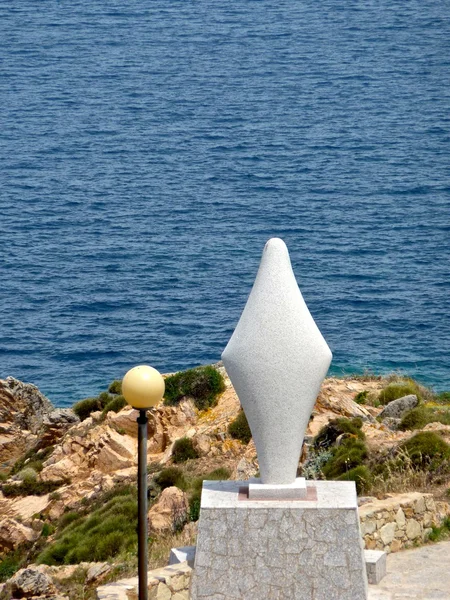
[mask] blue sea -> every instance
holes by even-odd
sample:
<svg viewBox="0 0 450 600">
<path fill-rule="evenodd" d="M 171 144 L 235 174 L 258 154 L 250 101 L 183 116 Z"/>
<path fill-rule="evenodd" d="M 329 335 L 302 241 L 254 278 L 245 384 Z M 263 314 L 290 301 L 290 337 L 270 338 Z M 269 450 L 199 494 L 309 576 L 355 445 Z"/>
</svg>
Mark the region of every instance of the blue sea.
<svg viewBox="0 0 450 600">
<path fill-rule="evenodd" d="M 404 371 L 438 390 L 450 389 L 450 2 L 446 0 L 301 0 L 241 0 L 235 3 L 212 0 L 11 0 L 0 3 L 0 377 L 11 376 L 34 383 L 59 407 L 100 391 L 136 364 L 149 363 L 164 373 L 217 361 L 238 320 L 255 277 L 264 243 L 278 235 L 287 243 L 299 285 L 312 314 L 334 354 L 332 373 Z"/>
</svg>

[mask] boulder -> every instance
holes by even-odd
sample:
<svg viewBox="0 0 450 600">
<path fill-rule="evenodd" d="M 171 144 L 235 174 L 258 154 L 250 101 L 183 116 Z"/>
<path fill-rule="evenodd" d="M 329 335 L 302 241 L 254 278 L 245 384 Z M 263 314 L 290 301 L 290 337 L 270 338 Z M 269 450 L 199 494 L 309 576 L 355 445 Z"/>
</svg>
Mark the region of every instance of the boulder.
<svg viewBox="0 0 450 600">
<path fill-rule="evenodd" d="M 195 435 L 192 440 L 194 449 L 195 449 L 199 456 L 206 456 L 210 452 L 211 446 L 209 437 L 203 434 Z"/>
<path fill-rule="evenodd" d="M 32 597 L 52 594 L 56 594 L 51 578 L 37 569 L 32 567 L 28 567 L 18 571 L 8 582 L 13 598 L 32 598 Z"/>
<path fill-rule="evenodd" d="M 159 534 L 163 533 L 174 532 L 184 525 L 187 520 L 189 507 L 187 497 L 183 491 L 176 487 L 172 486 L 163 490 L 159 499 L 150 509 L 148 513 L 148 523 L 150 535 L 151 533 Z"/>
<path fill-rule="evenodd" d="M 148 424 L 147 428 L 148 442 L 148 454 L 154 454 L 163 452 L 166 447 L 167 442 L 164 427 L 159 412 L 153 411 L 148 413 Z M 138 430 L 137 423 L 137 418 L 139 414 L 137 410 L 127 406 L 118 413 L 110 412 L 107 414 L 106 423 L 112 428 L 123 432 L 129 436 L 136 438 Z"/>
<path fill-rule="evenodd" d="M 0 521 L 0 552 L 7 551 L 15 548 L 21 544 L 27 542 L 34 542 L 39 537 L 39 533 L 35 531 L 32 527 L 27 527 L 12 518 L 5 518 Z"/>
<path fill-rule="evenodd" d="M 397 399 L 390 402 L 386 406 L 382 411 L 379 416 L 382 419 L 388 418 L 401 419 L 405 413 L 411 410 L 416 407 L 419 403 L 417 396 L 412 394 Z"/>
<path fill-rule="evenodd" d="M 387 417 L 383 419 L 382 423 L 389 429 L 393 431 L 397 431 L 401 422 L 400 418 Z"/>
<path fill-rule="evenodd" d="M 53 445 L 74 425 L 80 422 L 79 417 L 69 408 L 64 409 L 56 409 L 51 411 L 48 415 L 44 416 L 43 423 L 43 430 L 41 443 L 43 447 Z"/>
</svg>

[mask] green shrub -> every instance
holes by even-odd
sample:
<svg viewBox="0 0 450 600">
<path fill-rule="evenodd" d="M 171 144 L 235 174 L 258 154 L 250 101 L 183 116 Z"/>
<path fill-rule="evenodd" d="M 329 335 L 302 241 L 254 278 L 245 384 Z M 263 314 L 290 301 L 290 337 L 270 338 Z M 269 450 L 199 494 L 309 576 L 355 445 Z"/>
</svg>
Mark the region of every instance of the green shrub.
<svg viewBox="0 0 450 600">
<path fill-rule="evenodd" d="M 111 400 L 108 403 L 103 409 L 102 411 L 102 415 L 105 416 L 110 411 L 112 411 L 116 413 L 118 412 L 127 405 L 127 403 L 124 397 L 125 396 L 120 395 L 116 396 Z"/>
<path fill-rule="evenodd" d="M 90 507 L 91 513 L 79 516 L 74 513 L 68 513 L 62 517 L 59 523 L 55 541 L 39 555 L 38 562 L 51 565 L 76 564 L 80 562 L 103 561 L 112 559 L 122 552 L 125 552 L 136 545 L 137 537 L 136 531 L 137 525 L 137 502 L 135 489 L 123 486 L 119 488 L 111 490 Z"/>
<path fill-rule="evenodd" d="M 93 412 L 102 411 L 111 403 L 115 400 L 117 400 L 117 397 L 105 391 L 101 393 L 96 397 L 87 398 L 78 402 L 73 406 L 73 410 L 80 419 L 82 421 L 88 418 Z M 111 406 L 120 406 L 120 400 L 116 405 L 111 404 Z M 113 407 L 108 410 L 115 410 Z"/>
<path fill-rule="evenodd" d="M 439 407 L 421 405 L 407 412 L 403 417 L 399 427 L 403 431 L 408 430 L 421 429 L 427 424 L 433 422 L 439 422 L 446 425 L 450 425 L 450 412 L 448 407 Z"/>
<path fill-rule="evenodd" d="M 306 462 L 302 467 L 302 476 L 308 479 L 317 480 L 323 478 L 323 466 L 331 460 L 333 456 L 333 451 L 329 450 L 321 450 L 316 452 L 312 452 L 308 457 Z"/>
<path fill-rule="evenodd" d="M 247 418 L 243 410 L 241 410 L 235 419 L 235 420 L 230 423 L 228 427 L 228 432 L 232 438 L 237 439 L 246 444 L 250 442 L 252 435 L 248 422 Z"/>
<path fill-rule="evenodd" d="M 414 394 L 418 397 L 419 401 L 422 399 L 422 395 L 421 390 L 418 384 L 412 380 L 407 379 L 389 383 L 384 389 L 380 391 L 378 398 L 381 404 L 385 405 L 392 401 L 405 396 Z"/>
<path fill-rule="evenodd" d="M 52 525 L 48 523 L 44 523 L 44 524 L 41 531 L 41 536 L 44 537 L 48 537 L 54 533 L 55 529 L 56 528 Z"/>
<path fill-rule="evenodd" d="M 223 466 L 194 479 L 191 484 L 191 492 L 189 498 L 189 521 L 197 521 L 199 517 L 200 511 L 202 487 L 204 480 L 210 480 L 215 481 L 228 480 L 231 474 L 229 470 Z"/>
<path fill-rule="evenodd" d="M 194 522 L 198 520 L 200 515 L 201 497 L 201 489 L 195 491 L 191 496 L 189 502 L 189 520 Z"/>
<path fill-rule="evenodd" d="M 368 390 L 367 390 L 359 392 L 355 397 L 354 400 L 357 404 L 366 404 L 369 392 Z"/>
<path fill-rule="evenodd" d="M 363 421 L 359 417 L 351 419 L 347 419 L 342 417 L 332 420 L 320 430 L 314 440 L 313 445 L 316 450 L 320 450 L 327 449 L 334 445 L 338 437 L 344 434 L 348 434 L 361 440 L 365 440 L 365 435 L 362 430 Z"/>
<path fill-rule="evenodd" d="M 437 542 L 446 539 L 450 538 L 450 517 L 447 516 L 439 527 L 432 526 L 432 532 L 429 534 L 428 539 L 433 542 Z"/>
<path fill-rule="evenodd" d="M 27 465 L 27 466 L 18 473 L 17 476 L 22 482 L 32 484 L 36 482 L 37 480 L 38 475 L 35 469 Z"/>
<path fill-rule="evenodd" d="M 91 413 L 102 409 L 101 403 L 97 397 L 93 397 L 82 400 L 78 402 L 73 406 L 73 410 L 76 415 L 83 421 L 89 417 Z"/>
<path fill-rule="evenodd" d="M 355 438 L 348 438 L 343 441 L 341 445 L 334 449 L 332 458 L 323 466 L 322 471 L 327 479 L 334 479 L 346 473 L 352 469 L 361 465 L 368 455 L 368 450 L 364 442 Z"/>
<path fill-rule="evenodd" d="M 169 467 L 164 469 L 154 477 L 155 483 L 163 490 L 169 487 L 174 486 L 184 490 L 186 489 L 187 484 L 182 470 L 176 467 Z"/>
<path fill-rule="evenodd" d="M 441 436 L 433 432 L 422 432 L 415 435 L 400 445 L 400 449 L 405 451 L 409 456 L 414 467 L 420 469 L 433 471 L 440 467 L 443 463 L 448 461 L 450 457 L 450 446 L 445 442 Z"/>
<path fill-rule="evenodd" d="M 229 479 L 231 475 L 231 474 L 230 470 L 225 467 L 220 467 L 206 474 L 204 478 L 205 480 L 224 481 Z"/>
<path fill-rule="evenodd" d="M 399 425 L 399 429 L 403 431 L 423 428 L 430 420 L 431 412 L 422 405 L 411 410 L 404 414 Z"/>
<path fill-rule="evenodd" d="M 436 401 L 443 404 L 450 404 L 450 391 L 445 391 L 438 393 L 435 398 L 435 402 Z"/>
<path fill-rule="evenodd" d="M 110 402 L 114 399 L 114 396 L 105 391 L 101 392 L 98 396 L 98 400 L 100 404 L 102 409 Z"/>
<path fill-rule="evenodd" d="M 358 466 L 353 468 L 336 478 L 342 481 L 354 481 L 356 485 L 356 489 L 358 494 L 366 493 L 370 489 L 372 478 L 371 474 L 367 466 L 363 465 Z"/>
<path fill-rule="evenodd" d="M 58 522 L 58 531 L 61 531 L 76 521 L 79 521 L 82 517 L 82 515 L 78 513 L 74 512 L 68 512 L 63 514 L 60 518 Z"/>
<path fill-rule="evenodd" d="M 4 582 L 14 575 L 23 565 L 24 559 L 26 555 L 26 549 L 24 552 L 24 547 L 20 547 L 5 554 L 0 557 L 0 583 Z"/>
<path fill-rule="evenodd" d="M 30 467 L 34 469 L 38 472 L 42 471 L 43 466 L 43 462 L 51 455 L 54 449 L 54 446 L 48 446 L 45 448 L 40 449 L 39 446 L 35 446 L 24 454 L 21 458 L 16 461 L 11 470 L 11 475 L 14 475 L 20 472 L 25 466 Z"/>
<path fill-rule="evenodd" d="M 172 453 L 172 458 L 174 463 L 179 463 L 184 462 L 190 459 L 194 459 L 199 458 L 199 456 L 193 445 L 192 439 L 184 437 L 175 441 Z"/>
<path fill-rule="evenodd" d="M 165 389 L 164 404 L 172 406 L 176 405 L 185 397 L 191 397 L 196 407 L 201 411 L 217 404 L 218 395 L 224 391 L 225 387 L 224 380 L 221 374 L 212 366 L 205 366 L 177 373 L 165 379 Z"/>
<path fill-rule="evenodd" d="M 1 490 L 6 497 L 13 497 L 35 495 L 42 496 L 51 493 L 62 486 L 70 483 L 70 480 L 64 479 L 65 480 L 43 481 L 24 481 L 19 484 L 5 484 L 1 485 Z"/>
<path fill-rule="evenodd" d="M 113 380 L 115 381 L 111 382 L 108 388 L 108 392 L 111 394 L 122 394 L 122 380 Z"/>
</svg>

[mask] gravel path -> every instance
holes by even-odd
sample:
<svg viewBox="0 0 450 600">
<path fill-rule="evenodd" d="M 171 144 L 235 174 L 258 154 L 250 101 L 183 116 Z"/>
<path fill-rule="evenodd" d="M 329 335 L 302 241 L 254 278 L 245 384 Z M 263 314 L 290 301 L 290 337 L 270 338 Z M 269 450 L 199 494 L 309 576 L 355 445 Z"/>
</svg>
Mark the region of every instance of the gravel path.
<svg viewBox="0 0 450 600">
<path fill-rule="evenodd" d="M 450 540 L 432 545 L 429 545 L 388 555 L 387 560 L 387 576 L 376 586 L 369 586 L 369 600 L 450 600 Z"/>
</svg>

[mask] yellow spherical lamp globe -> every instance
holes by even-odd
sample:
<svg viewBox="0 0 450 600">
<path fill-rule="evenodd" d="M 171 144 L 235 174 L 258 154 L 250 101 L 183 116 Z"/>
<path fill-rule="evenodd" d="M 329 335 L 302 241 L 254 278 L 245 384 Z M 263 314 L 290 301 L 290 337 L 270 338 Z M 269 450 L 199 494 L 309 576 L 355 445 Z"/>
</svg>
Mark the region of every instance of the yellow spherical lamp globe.
<svg viewBox="0 0 450 600">
<path fill-rule="evenodd" d="M 157 370 L 150 366 L 146 365 L 139 365 L 129 370 L 125 375 L 122 382 L 122 393 L 128 403 L 133 407 L 140 410 L 148 409 L 158 404 L 164 395 L 165 385 L 163 377 Z"/>
</svg>

